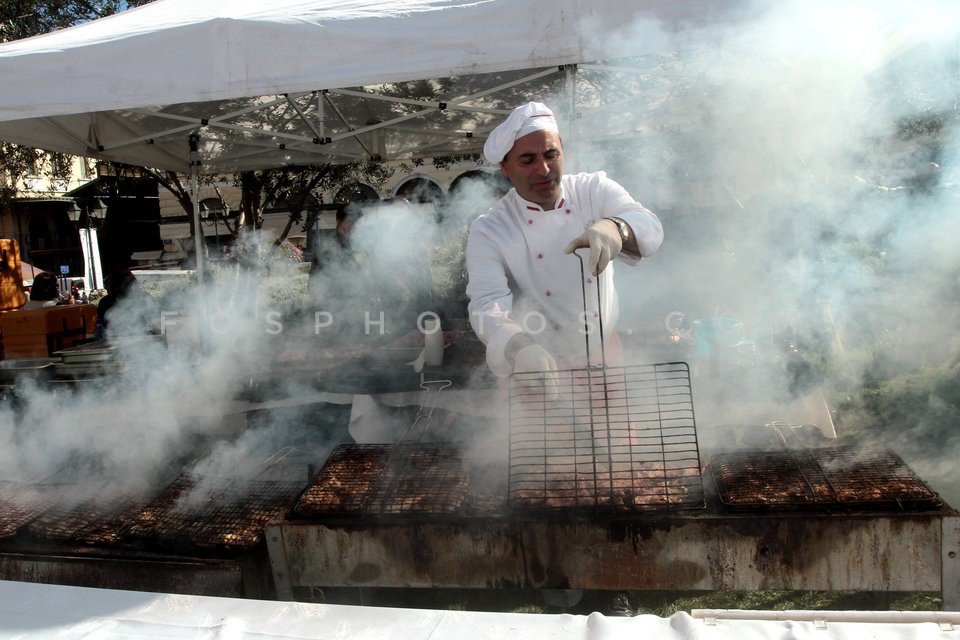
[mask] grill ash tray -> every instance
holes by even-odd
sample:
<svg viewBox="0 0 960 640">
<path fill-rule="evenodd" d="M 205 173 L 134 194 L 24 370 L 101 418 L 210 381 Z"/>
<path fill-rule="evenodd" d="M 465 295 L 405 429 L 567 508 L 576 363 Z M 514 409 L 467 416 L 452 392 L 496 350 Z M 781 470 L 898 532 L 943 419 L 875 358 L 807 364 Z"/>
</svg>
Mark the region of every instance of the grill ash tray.
<svg viewBox="0 0 960 640">
<path fill-rule="evenodd" d="M 838 447 L 720 453 L 711 457 L 709 467 L 717 487 L 719 500 L 729 507 L 741 510 L 786 509 L 806 509 L 819 510 L 837 508 L 915 510 L 936 509 L 943 505 L 938 495 L 916 476 L 899 456 L 884 448 L 868 448 L 850 445 Z"/>
<path fill-rule="evenodd" d="M 464 469 L 459 447 L 444 443 L 374 444 L 341 445 L 333 451 L 308 488 L 302 493 L 293 510 L 293 515 L 301 517 L 342 516 L 353 518 L 361 517 L 445 515 L 454 513 L 466 502 L 468 477 Z"/>
<path fill-rule="evenodd" d="M 607 516 L 619 519 L 649 512 L 705 508 L 705 503 L 689 371 L 685 362 L 566 370 L 557 372 L 559 394 L 545 394 L 542 375 L 538 372 L 515 374 L 510 399 L 509 507 L 516 513 L 569 515 L 578 512 L 594 517 Z"/>
</svg>

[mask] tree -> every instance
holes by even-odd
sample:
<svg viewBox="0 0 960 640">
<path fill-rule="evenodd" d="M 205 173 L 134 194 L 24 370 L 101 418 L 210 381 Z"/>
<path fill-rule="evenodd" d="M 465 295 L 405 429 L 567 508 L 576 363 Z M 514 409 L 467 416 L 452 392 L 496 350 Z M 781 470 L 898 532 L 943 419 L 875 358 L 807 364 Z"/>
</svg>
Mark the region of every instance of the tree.
<svg viewBox="0 0 960 640">
<path fill-rule="evenodd" d="M 121 11 L 129 7 L 144 4 L 150 0 L 89 0 L 85 1 L 67 0 L 3 0 L 0 4 L 0 41 L 5 42 L 24 38 L 72 26 Z"/>
<path fill-rule="evenodd" d="M 33 36 L 76 25 L 119 12 L 130 7 L 146 4 L 152 0 L 0 0 L 0 43 Z M 26 176 L 39 173 L 50 178 L 69 178 L 72 165 L 70 157 L 63 154 L 53 153 L 12 144 L 0 142 L 0 175 L 5 175 L 7 179 L 0 184 L 0 206 L 17 196 L 16 185 Z"/>
</svg>

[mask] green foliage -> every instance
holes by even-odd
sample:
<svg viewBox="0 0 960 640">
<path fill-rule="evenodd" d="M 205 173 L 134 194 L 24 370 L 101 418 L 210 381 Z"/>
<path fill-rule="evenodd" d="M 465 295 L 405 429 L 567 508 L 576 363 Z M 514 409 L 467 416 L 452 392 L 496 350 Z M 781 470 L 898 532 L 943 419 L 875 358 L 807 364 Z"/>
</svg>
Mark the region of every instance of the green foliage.
<svg viewBox="0 0 960 640">
<path fill-rule="evenodd" d="M 916 610 L 937 611 L 940 606 L 940 595 L 926 592 L 910 593 L 878 594 L 848 591 L 836 591 L 832 592 L 812 591 L 762 590 L 753 591 L 673 592 L 654 592 L 639 594 L 629 600 L 636 608 L 632 610 L 633 615 L 646 614 L 668 617 L 678 611 L 690 611 L 694 609 L 725 609 L 778 611 L 791 610 Z"/>
<path fill-rule="evenodd" d="M 196 296 L 196 282 L 194 278 L 188 275 L 179 275 L 178 277 L 153 280 L 146 280 L 141 283 L 141 287 L 158 301 L 158 307 L 162 310 L 168 312 L 184 312 Z"/>
<path fill-rule="evenodd" d="M 145 4 L 141 2 L 120 0 L 93 0 L 82 2 L 71 0 L 4 0 L 0 5 L 0 41 L 4 42 L 28 37 L 68 27 L 116 13 L 130 5 Z"/>
<path fill-rule="evenodd" d="M 71 0 L 1 0 L 0 5 L 0 42 L 12 41 L 58 30 L 117 13 L 129 7 L 145 4 L 151 0 L 90 0 L 82 2 Z M 66 178 L 70 176 L 72 164 L 69 157 L 63 154 L 46 152 L 0 141 L 0 173 L 6 174 L 8 182 L 0 183 L 0 205 L 17 196 L 14 186 L 23 178 L 36 172 L 51 178 Z"/>
<path fill-rule="evenodd" d="M 960 413 L 960 378 L 954 368 L 941 367 L 922 369 L 890 378 L 867 380 L 863 387 L 833 399 L 844 435 L 869 435 L 879 438 L 885 433 L 897 434 L 909 430 L 913 433 L 912 443 L 918 447 L 925 443 L 938 450 L 953 436 L 956 429 L 956 418 Z"/>
<path fill-rule="evenodd" d="M 308 275 L 305 270 L 296 270 L 271 275 L 263 280 L 260 286 L 260 299 L 268 306 L 282 306 L 294 303 L 300 303 L 306 301 L 308 296 Z"/>
</svg>

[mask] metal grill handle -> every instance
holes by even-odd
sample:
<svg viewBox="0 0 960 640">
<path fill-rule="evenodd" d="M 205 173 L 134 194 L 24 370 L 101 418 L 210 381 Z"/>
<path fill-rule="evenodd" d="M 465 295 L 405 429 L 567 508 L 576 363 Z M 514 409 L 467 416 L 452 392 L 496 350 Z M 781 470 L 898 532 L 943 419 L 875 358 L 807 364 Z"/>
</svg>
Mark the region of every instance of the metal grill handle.
<svg viewBox="0 0 960 640">
<path fill-rule="evenodd" d="M 583 306 L 584 329 L 587 366 L 589 369 L 591 360 L 590 345 L 590 326 L 587 320 L 588 316 L 585 270 L 583 258 L 576 250 L 573 254 L 577 257 L 580 263 L 580 277 Z M 604 339 L 603 318 L 599 275 L 597 278 L 597 316 L 599 331 L 601 358 L 600 368 L 606 367 L 606 359 Z"/>
</svg>

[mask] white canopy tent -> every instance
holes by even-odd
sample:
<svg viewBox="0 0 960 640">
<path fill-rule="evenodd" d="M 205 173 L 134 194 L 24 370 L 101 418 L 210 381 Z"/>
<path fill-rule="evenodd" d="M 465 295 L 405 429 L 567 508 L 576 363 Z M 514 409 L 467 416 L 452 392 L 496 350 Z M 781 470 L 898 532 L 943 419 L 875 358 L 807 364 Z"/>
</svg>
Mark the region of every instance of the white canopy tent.
<svg viewBox="0 0 960 640">
<path fill-rule="evenodd" d="M 463 0 L 284 0 L 267 4 L 254 0 L 157 0 L 147 5 L 57 32 L 0 45 L 0 116 L 0 140 L 62 153 L 193 174 L 196 192 L 198 174 L 223 174 L 246 169 L 360 161 L 414 159 L 479 153 L 487 132 L 514 106 L 530 99 L 549 101 L 574 123 L 575 74 L 590 65 L 600 73 L 637 73 L 608 61 L 672 50 L 671 36 L 704 21 L 733 20 L 741 3 L 719 3 L 714 0 Z M 194 197 L 194 225 L 199 227 L 199 208 Z"/>
<path fill-rule="evenodd" d="M 249 0 L 158 0 L 142 7 L 58 32 L 0 45 L 0 84 L 11 89 L 0 94 L 0 139 L 48 150 L 182 172 L 222 173 L 242 169 L 328 162 L 421 157 L 479 152 L 486 132 L 519 100 L 562 93 L 569 66 L 606 60 L 621 54 L 643 55 L 670 47 L 664 34 L 716 14 L 715 1 L 700 0 L 678 3 L 667 0 L 355 0 L 344 1 L 288 0 L 266 4 Z M 535 95 L 512 89 L 538 80 Z M 194 154 L 187 138 L 197 135 Z"/>
</svg>

